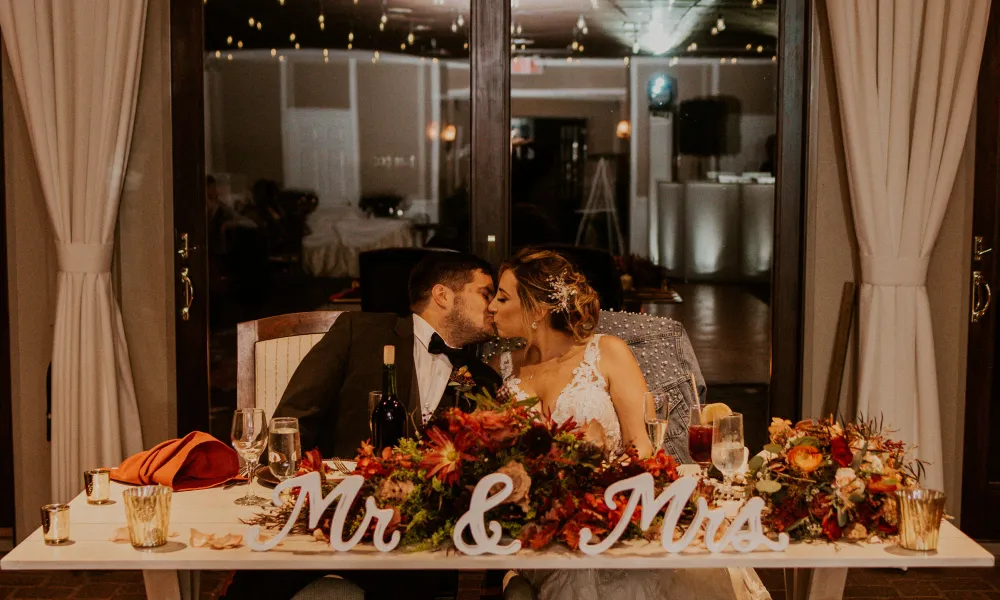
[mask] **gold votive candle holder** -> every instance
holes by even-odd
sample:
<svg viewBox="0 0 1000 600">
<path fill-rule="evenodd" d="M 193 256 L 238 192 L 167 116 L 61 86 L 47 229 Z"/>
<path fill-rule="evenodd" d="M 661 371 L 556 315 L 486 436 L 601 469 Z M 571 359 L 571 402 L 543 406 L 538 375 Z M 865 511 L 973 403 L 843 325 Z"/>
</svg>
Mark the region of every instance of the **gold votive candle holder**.
<svg viewBox="0 0 1000 600">
<path fill-rule="evenodd" d="M 70 543 L 70 506 L 67 504 L 49 504 L 41 506 L 41 513 L 43 537 L 45 545 L 62 545 Z"/>
<path fill-rule="evenodd" d="M 88 504 L 95 505 L 101 505 L 114 504 L 110 497 L 111 481 L 110 477 L 112 469 L 102 468 L 90 470 L 84 472 L 84 476 L 85 490 Z"/>
<path fill-rule="evenodd" d="M 156 485 L 129 488 L 123 491 L 123 501 L 125 505 L 126 520 L 132 546 L 139 549 L 160 547 L 167 543 L 169 526 L 172 489 L 168 487 Z"/>
<path fill-rule="evenodd" d="M 941 523 L 944 516 L 945 494 L 939 491 L 928 489 L 917 488 L 896 491 L 899 512 L 899 545 L 905 549 L 917 551 L 935 551 L 938 545 Z"/>
</svg>

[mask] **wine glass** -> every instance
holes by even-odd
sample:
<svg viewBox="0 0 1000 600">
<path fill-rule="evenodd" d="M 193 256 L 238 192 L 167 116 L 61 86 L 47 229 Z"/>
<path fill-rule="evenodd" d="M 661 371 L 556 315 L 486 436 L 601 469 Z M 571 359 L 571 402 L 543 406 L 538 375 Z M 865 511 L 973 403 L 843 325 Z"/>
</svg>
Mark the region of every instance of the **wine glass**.
<svg viewBox="0 0 1000 600">
<path fill-rule="evenodd" d="M 669 422 L 668 413 L 664 413 L 664 418 L 659 417 L 653 392 L 646 391 L 644 395 L 645 418 L 645 422 L 647 433 L 652 444 L 654 453 L 661 449 L 665 449 L 665 443 L 668 436 Z"/>
<path fill-rule="evenodd" d="M 711 462 L 712 437 L 713 433 L 712 425 L 708 425 L 702 424 L 701 405 L 696 403 L 691 406 L 689 425 L 688 427 L 689 447 L 689 451 L 692 459 L 703 469 L 707 469 Z"/>
<path fill-rule="evenodd" d="M 247 494 L 243 497 L 234 501 L 235 504 L 243 506 L 258 506 L 268 503 L 266 499 L 255 494 L 254 483 L 254 477 L 258 461 L 268 441 L 267 430 L 267 422 L 263 409 L 253 408 L 236 409 L 234 414 L 231 435 L 232 445 L 237 452 L 247 463 L 247 470 L 249 482 Z"/>
<path fill-rule="evenodd" d="M 295 476 L 298 469 L 298 463 L 301 458 L 301 450 L 299 424 L 298 419 L 293 417 L 281 417 L 272 419 L 269 429 L 268 444 L 269 470 L 280 482 Z M 285 490 L 283 501 L 287 502 L 291 490 Z"/>
<path fill-rule="evenodd" d="M 724 475 L 724 494 L 732 490 L 731 481 L 733 476 L 742 465 L 745 457 L 743 422 L 743 415 L 739 413 L 733 413 L 726 416 L 720 416 L 713 422 L 711 454 L 712 464 Z"/>
</svg>

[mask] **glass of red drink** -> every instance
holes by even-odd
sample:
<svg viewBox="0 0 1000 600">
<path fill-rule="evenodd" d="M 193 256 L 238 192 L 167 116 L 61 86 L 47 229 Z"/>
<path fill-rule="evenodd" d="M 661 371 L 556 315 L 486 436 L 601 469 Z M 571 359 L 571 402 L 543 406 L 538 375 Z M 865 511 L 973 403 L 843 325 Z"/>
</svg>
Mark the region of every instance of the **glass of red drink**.
<svg viewBox="0 0 1000 600">
<path fill-rule="evenodd" d="M 692 459 L 704 468 L 708 468 L 711 463 L 711 457 L 713 428 L 711 424 L 705 426 L 701 422 L 701 411 L 699 405 L 694 405 L 691 410 L 691 415 L 689 423 L 689 451 Z"/>
</svg>

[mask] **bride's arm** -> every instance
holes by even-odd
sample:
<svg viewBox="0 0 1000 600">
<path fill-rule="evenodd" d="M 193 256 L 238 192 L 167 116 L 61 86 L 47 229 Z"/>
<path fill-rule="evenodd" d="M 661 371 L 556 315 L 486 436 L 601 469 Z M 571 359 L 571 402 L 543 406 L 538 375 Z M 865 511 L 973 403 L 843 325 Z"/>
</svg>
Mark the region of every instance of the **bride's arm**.
<svg viewBox="0 0 1000 600">
<path fill-rule="evenodd" d="M 600 369 L 608 382 L 610 394 L 621 426 L 624 445 L 634 444 L 641 457 L 649 456 L 654 450 L 646 432 L 645 417 L 644 395 L 648 388 L 639 365 L 625 342 L 616 337 L 606 335 L 601 338 L 599 343 L 601 352 Z"/>
</svg>

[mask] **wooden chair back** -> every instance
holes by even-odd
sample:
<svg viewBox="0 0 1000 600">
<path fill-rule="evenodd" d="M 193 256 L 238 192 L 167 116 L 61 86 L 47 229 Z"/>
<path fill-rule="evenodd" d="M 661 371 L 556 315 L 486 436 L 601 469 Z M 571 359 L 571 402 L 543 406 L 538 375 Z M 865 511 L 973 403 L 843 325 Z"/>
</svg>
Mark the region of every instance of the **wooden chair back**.
<svg viewBox="0 0 1000 600">
<path fill-rule="evenodd" d="M 263 408 L 268 419 L 270 419 L 293 373 L 310 349 L 327 333 L 341 313 L 340 311 L 315 311 L 281 315 L 240 323 L 237 332 L 238 355 L 237 360 L 237 407 L 242 408 Z"/>
</svg>

